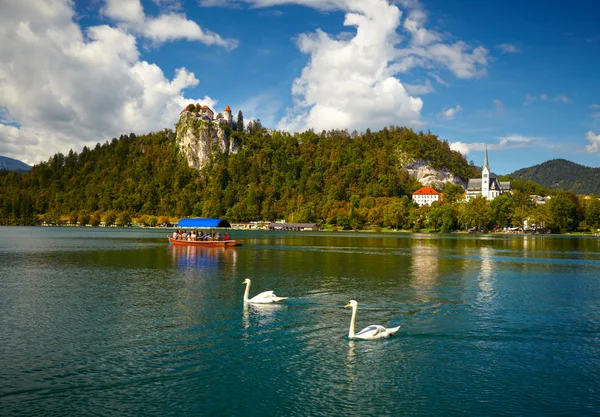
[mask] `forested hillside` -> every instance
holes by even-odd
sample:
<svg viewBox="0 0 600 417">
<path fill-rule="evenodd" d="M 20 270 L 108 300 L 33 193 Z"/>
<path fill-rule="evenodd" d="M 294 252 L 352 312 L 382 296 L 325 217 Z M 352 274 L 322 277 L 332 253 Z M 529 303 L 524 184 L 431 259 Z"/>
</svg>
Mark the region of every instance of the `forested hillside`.
<svg viewBox="0 0 600 417">
<path fill-rule="evenodd" d="M 253 127 L 250 133 L 231 133 L 240 144 L 239 153 L 227 155 L 216 152 L 211 162 L 199 172 L 187 166 L 185 159 L 180 153 L 172 131 L 164 131 L 141 136 L 128 135 L 80 152 L 69 151 L 66 155 L 57 154 L 23 174 L 4 172 L 0 174 L 0 224 L 34 224 L 39 218 L 52 222 L 63 216 L 76 218 L 104 217 L 108 214 L 126 212 L 131 216 L 147 215 L 225 217 L 231 221 L 270 220 L 285 218 L 295 221 L 308 221 L 357 226 L 366 222 L 383 224 L 383 214 L 390 204 L 402 205 L 404 211 L 411 204 L 408 195 L 420 186 L 403 170 L 401 160 L 409 158 L 427 160 L 433 167 L 444 167 L 464 180 L 476 172 L 459 153 L 450 150 L 448 144 L 429 133 L 416 133 L 410 129 L 392 128 L 360 135 L 341 131 L 293 134 Z M 362 215 L 349 213 L 360 209 Z"/>
<path fill-rule="evenodd" d="M 116 224 L 127 225 L 134 217 L 151 226 L 160 221 L 159 215 L 179 218 L 186 216 L 224 217 L 231 221 L 271 221 L 283 218 L 290 222 L 315 222 L 323 226 L 341 229 L 381 228 L 448 231 L 463 229 L 490 229 L 511 226 L 561 232 L 600 229 L 600 202 L 599 198 L 581 199 L 569 192 L 552 190 L 531 181 L 513 180 L 514 193 L 500 195 L 490 202 L 481 197 L 465 201 L 463 187 L 446 182 L 443 200 L 422 208 L 412 202 L 409 195 L 421 185 L 409 176 L 403 166 L 407 161 L 422 160 L 437 168 L 444 168 L 463 180 L 480 175 L 463 157 L 434 135 L 395 127 L 362 134 L 334 131 L 317 134 L 311 131 L 295 134 L 267 130 L 255 124 L 249 132 L 227 132 L 240 145 L 236 153 L 212 152 L 210 161 L 199 171 L 189 167 L 172 131 L 167 130 L 141 136 L 127 135 L 82 151 L 55 155 L 47 162 L 34 166 L 28 173 L 0 172 L 0 225 L 55 223 L 61 218 L 82 225 Z M 536 204 L 529 196 L 534 195 L 552 196 L 546 204 Z"/>
<path fill-rule="evenodd" d="M 580 165 L 564 159 L 555 159 L 528 168 L 524 168 L 514 172 L 510 176 L 516 179 L 531 180 L 548 187 L 552 189 L 561 189 L 570 191 L 576 194 L 600 194 L 600 168 L 591 168 Z"/>
</svg>

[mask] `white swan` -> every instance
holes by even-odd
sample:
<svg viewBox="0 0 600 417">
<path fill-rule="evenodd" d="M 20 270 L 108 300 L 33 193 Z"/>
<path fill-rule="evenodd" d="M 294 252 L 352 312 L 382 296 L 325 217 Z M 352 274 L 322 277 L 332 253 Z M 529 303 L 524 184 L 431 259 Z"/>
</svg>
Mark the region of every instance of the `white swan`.
<svg viewBox="0 0 600 417">
<path fill-rule="evenodd" d="M 279 297 L 275 295 L 273 291 L 265 291 L 257 295 L 250 299 L 248 297 L 251 283 L 251 279 L 245 279 L 242 284 L 246 284 L 246 287 L 243 300 L 247 303 L 262 303 L 260 304 L 278 302 L 286 299 L 289 297 Z"/>
<path fill-rule="evenodd" d="M 354 300 L 350 300 L 348 304 L 344 308 L 352 307 L 352 314 L 350 326 L 348 336 L 351 339 L 361 339 L 370 340 L 374 339 L 385 338 L 395 333 L 399 330 L 400 326 L 388 329 L 382 326 L 378 325 L 370 325 L 359 332 L 355 334 L 355 328 L 356 316 L 358 307 L 358 303 Z"/>
</svg>

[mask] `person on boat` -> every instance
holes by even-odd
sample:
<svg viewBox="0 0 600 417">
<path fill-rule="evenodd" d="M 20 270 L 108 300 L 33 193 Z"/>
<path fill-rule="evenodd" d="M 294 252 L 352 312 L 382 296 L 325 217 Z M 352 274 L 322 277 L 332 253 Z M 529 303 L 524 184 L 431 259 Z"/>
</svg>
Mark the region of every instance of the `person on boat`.
<svg viewBox="0 0 600 417">
<path fill-rule="evenodd" d="M 191 234 L 190 235 L 190 241 L 195 241 L 196 239 L 196 234 L 195 230 L 192 230 Z"/>
<path fill-rule="evenodd" d="M 172 238 L 175 240 L 179 239 L 178 238 L 178 232 L 176 229 L 174 232 L 173 230 Z"/>
<path fill-rule="evenodd" d="M 182 237 L 183 240 L 187 240 L 187 237 L 188 235 L 186 230 L 183 230 Z"/>
<path fill-rule="evenodd" d="M 227 231 L 224 236 L 224 241 L 228 241 L 229 239 L 229 235 L 228 237 Z"/>
<path fill-rule="evenodd" d="M 217 233 L 215 236 L 215 240 L 218 241 L 220 240 L 220 233 Z"/>
</svg>

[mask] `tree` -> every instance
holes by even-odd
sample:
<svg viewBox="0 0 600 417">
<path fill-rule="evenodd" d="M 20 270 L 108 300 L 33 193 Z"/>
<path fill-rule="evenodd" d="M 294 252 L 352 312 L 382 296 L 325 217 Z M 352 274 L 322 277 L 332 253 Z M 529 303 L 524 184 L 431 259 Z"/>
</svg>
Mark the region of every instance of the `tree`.
<svg viewBox="0 0 600 417">
<path fill-rule="evenodd" d="M 130 225 L 132 221 L 131 215 L 127 212 L 126 211 L 119 213 L 119 214 L 116 219 L 116 225 L 120 227 L 125 227 Z"/>
<path fill-rule="evenodd" d="M 443 233 L 447 233 L 455 229 L 456 229 L 457 221 L 456 209 L 454 204 L 446 203 L 439 204 L 441 203 L 434 202 L 427 216 L 426 223 L 435 230 L 439 229 Z"/>
<path fill-rule="evenodd" d="M 450 203 L 454 203 L 458 201 L 463 199 L 465 191 L 463 187 L 459 184 L 454 184 L 450 182 L 445 182 L 443 189 L 443 200 Z"/>
<path fill-rule="evenodd" d="M 101 217 L 99 212 L 96 212 L 92 214 L 90 220 L 90 224 L 94 227 L 98 227 L 101 223 Z"/>
<path fill-rule="evenodd" d="M 78 216 L 80 225 L 83 226 L 85 226 L 90 223 L 91 217 L 88 211 L 86 210 L 81 210 Z"/>
<path fill-rule="evenodd" d="M 492 224 L 501 228 L 505 227 L 511 224 L 513 213 L 514 213 L 515 205 L 512 195 L 507 193 L 508 194 L 503 194 L 496 197 L 490 202 L 490 216 Z"/>
<path fill-rule="evenodd" d="M 550 226 L 553 231 L 557 231 L 561 233 L 565 233 L 573 229 L 576 212 L 576 205 L 567 195 L 559 195 L 552 197 L 548 203 L 548 210 L 551 217 Z"/>
<path fill-rule="evenodd" d="M 104 218 L 104 222 L 106 227 L 111 227 L 115 222 L 117 218 L 116 214 L 113 212 L 111 211 L 107 213 Z"/>
<path fill-rule="evenodd" d="M 244 131 L 244 122 L 242 110 L 239 110 L 238 112 L 237 119 L 236 128 L 237 126 L 237 131 L 243 133 Z"/>
<path fill-rule="evenodd" d="M 459 205 L 458 210 L 458 222 L 460 226 L 466 229 L 471 228 L 476 228 L 477 230 L 481 230 L 490 224 L 489 205 L 487 199 L 480 195 L 477 196 Z"/>
</svg>

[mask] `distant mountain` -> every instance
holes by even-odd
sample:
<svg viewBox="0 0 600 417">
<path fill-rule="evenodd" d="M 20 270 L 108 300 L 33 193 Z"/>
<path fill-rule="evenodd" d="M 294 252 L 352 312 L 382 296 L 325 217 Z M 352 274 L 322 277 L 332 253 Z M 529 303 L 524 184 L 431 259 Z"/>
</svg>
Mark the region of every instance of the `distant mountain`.
<svg viewBox="0 0 600 417">
<path fill-rule="evenodd" d="M 564 159 L 554 159 L 541 164 L 515 171 L 511 175 L 512 179 L 530 180 L 553 189 L 562 189 L 570 191 L 576 194 L 600 194 L 600 168 L 592 168 L 580 165 Z"/>
<path fill-rule="evenodd" d="M 4 156 L 0 156 L 0 170 L 17 171 L 17 172 L 28 171 L 32 167 L 18 160 Z"/>
</svg>

